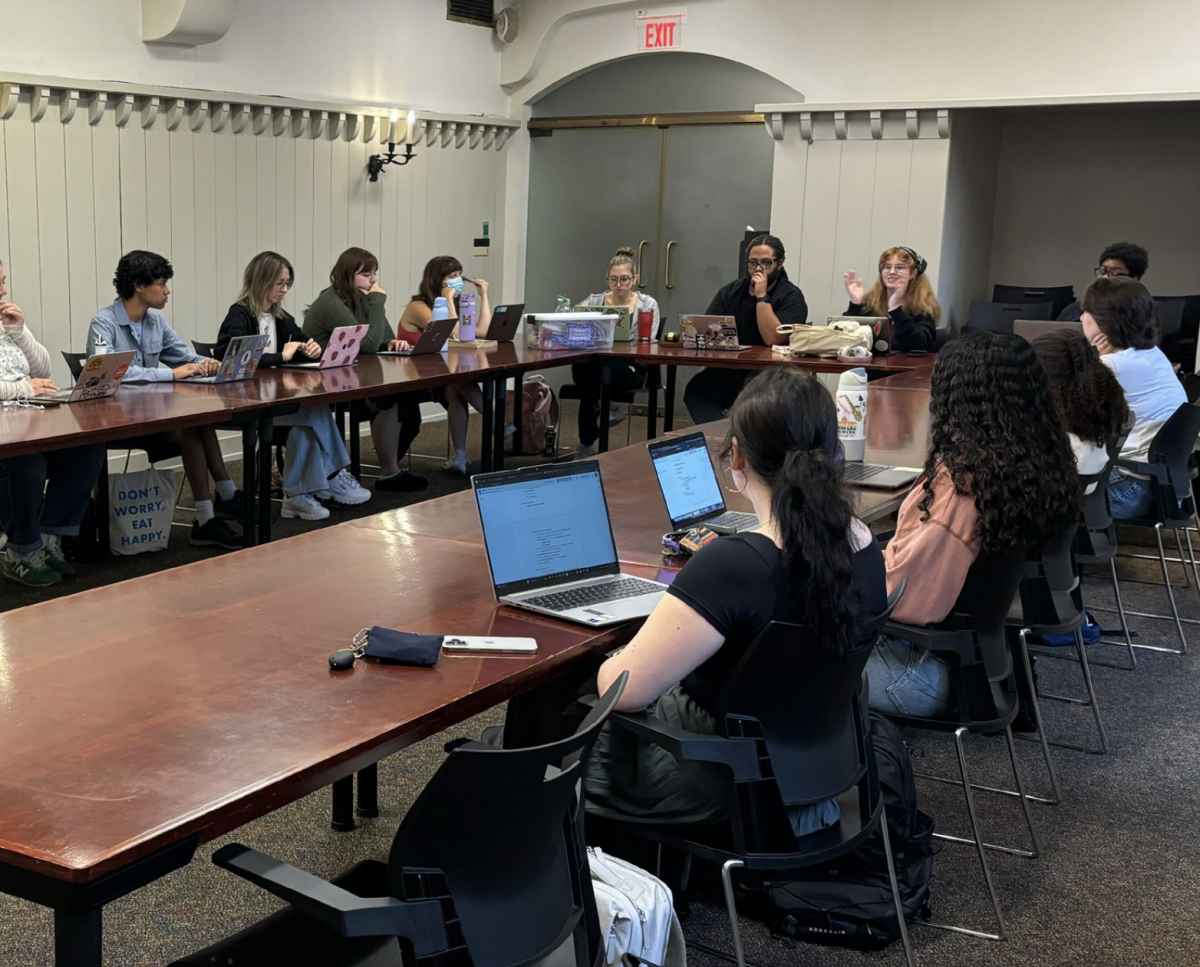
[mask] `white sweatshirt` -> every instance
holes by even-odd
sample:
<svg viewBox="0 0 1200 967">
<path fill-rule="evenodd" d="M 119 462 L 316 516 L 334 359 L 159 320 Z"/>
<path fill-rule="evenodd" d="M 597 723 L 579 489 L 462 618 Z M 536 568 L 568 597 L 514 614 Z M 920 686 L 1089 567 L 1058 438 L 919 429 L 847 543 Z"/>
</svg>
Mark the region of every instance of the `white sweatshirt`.
<svg viewBox="0 0 1200 967">
<path fill-rule="evenodd" d="M 49 353 L 23 325 L 14 326 L 0 325 L 0 400 L 9 400 L 32 397 L 33 393 L 31 378 L 49 378 L 51 374 L 51 358 Z"/>
</svg>

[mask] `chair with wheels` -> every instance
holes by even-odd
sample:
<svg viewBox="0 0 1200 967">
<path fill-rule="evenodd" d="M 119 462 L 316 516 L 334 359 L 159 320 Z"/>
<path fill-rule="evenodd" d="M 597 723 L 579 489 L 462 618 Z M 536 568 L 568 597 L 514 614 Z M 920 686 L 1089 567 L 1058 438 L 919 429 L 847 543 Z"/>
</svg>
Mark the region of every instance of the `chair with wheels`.
<svg viewBox="0 0 1200 967">
<path fill-rule="evenodd" d="M 468 965 L 475 967 L 527 967 L 573 939 L 575 967 L 593 967 L 601 950 L 588 862 L 578 822 L 580 805 L 576 789 L 597 736 L 624 688 L 624 674 L 597 703 L 574 734 L 546 745 L 510 750 L 460 738 L 447 746 L 448 756 L 401 822 L 387 861 L 363 861 L 330 883 L 239 844 L 228 845 L 214 853 L 213 862 L 289 902 L 290 906 L 227 939 L 176 962 L 175 967 L 228 964 L 244 967 L 350 967 L 393 967 Z"/>
<path fill-rule="evenodd" d="M 904 727 L 950 733 L 954 736 L 960 775 L 958 780 L 928 775 L 919 777 L 962 787 L 972 833 L 970 838 L 934 833 L 935 838 L 975 846 L 996 922 L 995 933 L 947 924 L 927 924 L 936 928 L 996 941 L 1005 940 L 1006 928 L 987 857 L 988 849 L 1033 859 L 1041 850 L 1016 757 L 1011 725 L 1020 709 L 1012 653 L 1006 641 L 1006 621 L 1024 574 L 1026 549 L 1019 546 L 1004 554 L 982 554 L 971 567 L 950 617 L 939 626 L 915 626 L 889 622 L 883 631 L 934 652 L 950 664 L 951 710 L 942 717 L 922 717 L 888 713 L 888 717 Z M 985 843 L 979 822 L 973 793 L 976 789 L 1014 796 L 1020 801 L 1033 848 L 1027 850 Z M 963 738 L 966 734 L 1004 735 L 1017 789 L 1012 791 L 974 784 L 969 778 Z"/>
<path fill-rule="evenodd" d="M 691 733 L 646 713 L 612 715 L 612 726 L 668 750 L 679 761 L 716 763 L 727 767 L 726 822 L 702 826 L 664 826 L 624 823 L 630 832 L 660 845 L 719 865 L 737 965 L 745 965 L 732 881 L 733 870 L 780 877 L 836 859 L 854 849 L 879 830 L 887 859 L 890 887 L 908 965 L 916 963 L 907 932 L 873 752 L 868 737 L 863 674 L 870 647 L 843 656 L 805 639 L 805 628 L 774 621 L 765 628 L 734 669 L 719 699 L 716 736 Z M 787 809 L 818 803 L 836 798 L 841 810 L 840 824 L 797 837 Z M 863 627 L 872 642 L 904 592 L 901 586 L 889 597 L 886 611 Z M 726 954 L 693 943 L 696 948 L 729 960 Z"/>
</svg>

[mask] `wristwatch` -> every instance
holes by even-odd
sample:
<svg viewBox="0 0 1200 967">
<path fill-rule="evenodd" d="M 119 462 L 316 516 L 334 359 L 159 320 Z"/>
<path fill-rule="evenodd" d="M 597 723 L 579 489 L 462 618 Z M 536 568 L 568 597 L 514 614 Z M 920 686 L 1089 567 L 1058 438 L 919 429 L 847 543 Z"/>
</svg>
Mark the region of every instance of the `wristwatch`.
<svg viewBox="0 0 1200 967">
<path fill-rule="evenodd" d="M 763 303 L 769 303 L 769 296 L 762 296 L 760 297 L 756 297 L 756 303 L 760 304 Z"/>
</svg>

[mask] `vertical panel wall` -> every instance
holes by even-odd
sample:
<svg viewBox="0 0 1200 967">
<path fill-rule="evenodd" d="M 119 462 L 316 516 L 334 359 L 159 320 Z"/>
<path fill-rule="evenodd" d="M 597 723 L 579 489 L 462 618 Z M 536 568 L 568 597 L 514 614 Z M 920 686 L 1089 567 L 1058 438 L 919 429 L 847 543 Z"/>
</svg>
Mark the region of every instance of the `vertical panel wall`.
<svg viewBox="0 0 1200 967">
<path fill-rule="evenodd" d="M 377 183 L 367 181 L 367 157 L 385 151 L 390 125 L 354 115 L 120 94 L 95 94 L 23 87 L 0 119 L 0 257 L 8 271 L 10 298 L 24 309 L 30 328 L 51 352 L 58 382 L 69 379 L 61 350 L 83 350 L 91 316 L 115 297 L 111 280 L 121 253 L 146 247 L 171 259 L 175 270 L 166 316 L 184 339 L 214 340 L 228 306 L 236 299 L 245 265 L 254 254 L 270 247 L 287 256 L 296 268 L 296 283 L 285 304 L 297 319 L 325 285 L 334 260 L 347 246 L 365 247 L 380 259 L 380 282 L 389 293 L 388 318 L 397 321 L 429 257 L 446 252 L 460 257 L 468 274 L 499 282 L 505 162 L 500 150 L 509 132 L 482 124 L 438 127 L 436 136 L 422 137 L 408 166 L 388 166 Z M 475 258 L 471 245 L 489 221 L 493 245 L 487 258 Z M 495 284 L 493 302 L 507 298 Z"/>
</svg>

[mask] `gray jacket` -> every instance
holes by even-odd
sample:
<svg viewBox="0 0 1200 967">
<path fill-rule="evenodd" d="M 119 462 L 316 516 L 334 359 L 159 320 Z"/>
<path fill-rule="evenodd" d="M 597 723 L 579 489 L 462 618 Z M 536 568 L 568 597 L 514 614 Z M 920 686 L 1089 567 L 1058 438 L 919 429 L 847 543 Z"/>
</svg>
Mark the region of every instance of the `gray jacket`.
<svg viewBox="0 0 1200 967">
<path fill-rule="evenodd" d="M 173 329 L 161 313 L 148 308 L 142 322 L 141 341 L 136 338 L 122 301 L 119 297 L 109 306 L 99 311 L 90 322 L 86 347 L 89 354 L 134 351 L 135 355 L 127 373 L 126 381 L 170 381 L 174 379 L 172 368 L 189 363 L 203 363 L 204 358 L 193 351 Z"/>
</svg>

